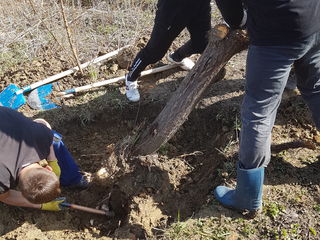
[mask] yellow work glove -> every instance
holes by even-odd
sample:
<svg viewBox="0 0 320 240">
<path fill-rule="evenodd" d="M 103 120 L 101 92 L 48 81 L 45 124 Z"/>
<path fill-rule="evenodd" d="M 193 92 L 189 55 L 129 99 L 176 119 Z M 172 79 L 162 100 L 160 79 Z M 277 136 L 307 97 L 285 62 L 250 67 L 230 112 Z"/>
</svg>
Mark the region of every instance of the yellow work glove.
<svg viewBox="0 0 320 240">
<path fill-rule="evenodd" d="M 60 178 L 61 172 L 60 166 L 58 165 L 58 161 L 56 160 L 52 160 L 54 161 L 48 161 L 48 165 L 52 168 L 53 172 L 55 173 L 58 178 Z"/>
<path fill-rule="evenodd" d="M 67 199 L 64 197 L 59 197 L 61 198 L 56 198 L 56 199 L 52 201 L 47 203 L 43 203 L 41 206 L 41 210 L 54 211 L 59 211 L 63 209 L 64 208 L 59 205 L 59 204 L 65 201 Z"/>
</svg>

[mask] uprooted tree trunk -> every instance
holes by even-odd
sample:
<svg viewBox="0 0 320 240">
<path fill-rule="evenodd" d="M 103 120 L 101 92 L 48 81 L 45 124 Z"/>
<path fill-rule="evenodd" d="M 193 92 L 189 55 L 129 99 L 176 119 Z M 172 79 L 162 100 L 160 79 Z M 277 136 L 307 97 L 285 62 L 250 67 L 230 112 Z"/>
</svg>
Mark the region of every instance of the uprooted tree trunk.
<svg viewBox="0 0 320 240">
<path fill-rule="evenodd" d="M 211 39 L 206 49 L 191 72 L 186 77 L 171 98 L 162 111 L 151 125 L 143 132 L 138 140 L 133 147 L 132 151 L 134 155 L 147 155 L 152 153 L 159 149 L 161 145 L 167 142 L 176 132 L 188 117 L 190 113 L 198 102 L 202 94 L 209 84 L 220 80 L 218 73 L 234 55 L 247 48 L 248 42 L 246 35 L 242 32 L 238 31 L 234 31 L 227 34 L 227 29 L 222 27 L 224 25 L 220 25 L 213 29 L 213 30 Z"/>
<path fill-rule="evenodd" d="M 106 175 L 102 178 L 110 178 L 114 179 L 123 174 L 131 172 L 133 167 L 129 159 L 135 156 L 144 156 L 153 153 L 157 150 L 172 137 L 188 117 L 191 112 L 200 99 L 202 94 L 209 85 L 222 79 L 218 74 L 221 70 L 234 55 L 248 48 L 248 38 L 246 32 L 239 30 L 229 31 L 226 25 L 220 24 L 213 28 L 210 33 L 209 42 L 205 50 L 193 68 L 181 83 L 179 87 L 174 93 L 164 108 L 158 116 L 145 130 L 141 129 L 139 133 L 133 136 L 129 136 L 118 143 L 114 151 L 105 164 L 105 168 L 101 169 L 98 174 L 100 177 Z"/>
</svg>

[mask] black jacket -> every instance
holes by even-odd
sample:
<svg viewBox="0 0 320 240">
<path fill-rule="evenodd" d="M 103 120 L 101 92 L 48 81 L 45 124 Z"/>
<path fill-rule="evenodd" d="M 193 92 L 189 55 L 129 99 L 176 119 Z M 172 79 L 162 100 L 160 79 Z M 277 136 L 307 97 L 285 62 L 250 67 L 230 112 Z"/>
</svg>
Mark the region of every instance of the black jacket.
<svg viewBox="0 0 320 240">
<path fill-rule="evenodd" d="M 198 16 L 195 15 L 202 6 L 207 6 L 209 10 L 211 0 L 158 0 L 157 5 L 158 12 L 160 13 L 161 17 L 158 19 L 156 18 L 155 22 L 161 24 L 168 25 L 168 23 L 173 24 L 178 16 L 184 16 L 184 20 L 188 20 L 193 21 L 191 20 Z"/>
<path fill-rule="evenodd" d="M 304 38 L 320 30 L 320 0 L 215 0 L 224 18 L 229 25 L 233 27 L 238 27 L 242 19 L 244 6 L 247 8 L 248 17 L 247 24 L 247 28 L 249 33 L 251 44 L 258 45 L 286 45 Z"/>
</svg>

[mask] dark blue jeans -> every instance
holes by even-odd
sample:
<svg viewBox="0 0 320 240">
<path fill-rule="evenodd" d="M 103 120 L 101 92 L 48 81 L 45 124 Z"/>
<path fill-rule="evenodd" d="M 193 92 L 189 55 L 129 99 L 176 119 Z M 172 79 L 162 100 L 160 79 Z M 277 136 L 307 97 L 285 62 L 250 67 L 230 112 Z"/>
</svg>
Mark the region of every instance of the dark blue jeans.
<svg viewBox="0 0 320 240">
<path fill-rule="evenodd" d="M 58 163 L 61 169 L 60 184 L 65 187 L 67 186 L 71 186 L 79 183 L 82 178 L 82 175 L 78 166 L 62 140 L 62 136 L 58 133 L 56 131 L 52 130 L 54 137 L 53 143 L 54 151 L 58 161 Z"/>
<path fill-rule="evenodd" d="M 240 167 L 246 169 L 251 169 L 261 167 L 266 167 L 270 161 L 271 153 L 271 134 L 274 124 L 278 107 L 279 107 L 283 91 L 286 85 L 291 67 L 294 66 L 297 79 L 297 86 L 307 104 L 312 112 L 312 115 L 317 128 L 320 129 L 320 31 L 309 37 L 290 45 L 282 46 L 257 46 L 251 45 L 248 50 L 246 76 L 246 93 L 242 105 L 241 113 L 242 125 L 240 140 L 240 151 L 239 153 Z"/>
</svg>

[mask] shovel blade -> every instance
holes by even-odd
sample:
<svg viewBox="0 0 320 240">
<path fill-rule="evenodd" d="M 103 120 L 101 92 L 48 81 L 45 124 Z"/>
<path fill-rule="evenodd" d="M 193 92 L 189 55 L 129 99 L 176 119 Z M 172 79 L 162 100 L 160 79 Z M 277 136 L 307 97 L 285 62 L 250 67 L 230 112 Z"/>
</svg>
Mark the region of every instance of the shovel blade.
<svg viewBox="0 0 320 240">
<path fill-rule="evenodd" d="M 52 84 L 49 84 L 42 86 L 30 92 L 30 93 L 28 96 L 27 102 L 30 107 L 34 109 L 41 110 L 48 110 L 60 107 L 49 99 L 49 97 L 52 92 L 53 87 Z"/>
<path fill-rule="evenodd" d="M 16 86 L 17 85 L 11 84 L 3 90 L 0 94 L 0 106 L 2 106 L 14 109 L 16 110 L 26 103 L 26 100 L 23 94 L 24 93 L 17 94 L 17 91 L 21 90 Z"/>
</svg>

